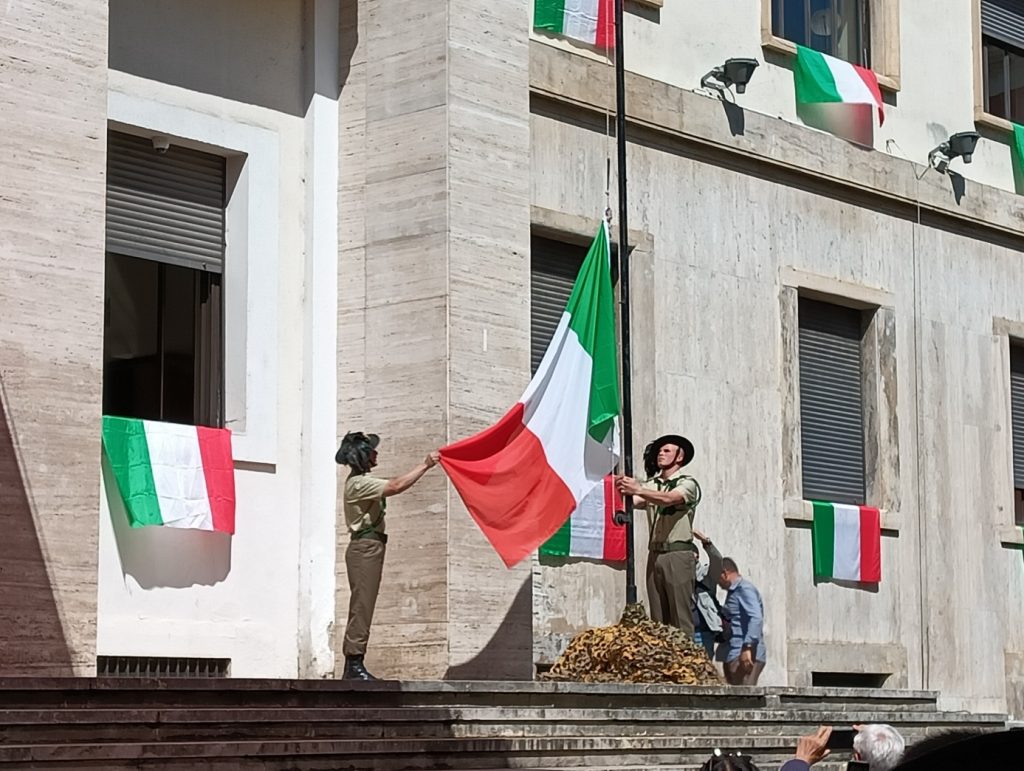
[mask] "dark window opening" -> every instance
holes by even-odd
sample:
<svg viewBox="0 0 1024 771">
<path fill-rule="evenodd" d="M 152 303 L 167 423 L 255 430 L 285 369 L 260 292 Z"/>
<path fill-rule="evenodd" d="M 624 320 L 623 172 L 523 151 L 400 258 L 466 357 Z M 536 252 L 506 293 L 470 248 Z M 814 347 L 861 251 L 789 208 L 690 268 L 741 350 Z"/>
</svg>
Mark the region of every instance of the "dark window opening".
<svg viewBox="0 0 1024 771">
<path fill-rule="evenodd" d="M 882 688 L 892 673 L 818 672 L 812 672 L 812 687 L 878 689 Z"/>
<path fill-rule="evenodd" d="M 223 424 L 220 407 L 221 352 L 221 275 L 154 261 L 108 253 L 106 260 L 103 414 L 189 424 L 216 426 Z"/>
<path fill-rule="evenodd" d="M 870 46 L 869 7 L 868 0 L 772 0 L 772 31 L 775 36 L 864 67 L 870 67 Z"/>
<path fill-rule="evenodd" d="M 1000 42 L 986 36 L 983 40 L 984 83 L 985 110 L 991 114 L 1016 122 L 1024 122 L 1024 51 Z"/>
<path fill-rule="evenodd" d="M 865 481 L 862 338 L 867 322 L 863 311 L 805 298 L 799 298 L 799 371 L 803 499 L 860 505 L 866 502 Z"/>
</svg>

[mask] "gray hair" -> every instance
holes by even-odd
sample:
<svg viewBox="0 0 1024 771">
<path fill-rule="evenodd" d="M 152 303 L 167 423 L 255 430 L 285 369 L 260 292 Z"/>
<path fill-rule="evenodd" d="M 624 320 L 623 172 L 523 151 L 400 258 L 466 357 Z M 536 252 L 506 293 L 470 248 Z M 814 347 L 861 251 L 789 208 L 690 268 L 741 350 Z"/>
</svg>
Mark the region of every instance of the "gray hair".
<svg viewBox="0 0 1024 771">
<path fill-rule="evenodd" d="M 860 727 L 854 737 L 854 749 L 860 759 L 867 762 L 871 771 L 890 771 L 898 765 L 904 753 L 905 747 L 905 741 L 898 731 L 890 725 L 884 724 L 871 724 Z"/>
</svg>

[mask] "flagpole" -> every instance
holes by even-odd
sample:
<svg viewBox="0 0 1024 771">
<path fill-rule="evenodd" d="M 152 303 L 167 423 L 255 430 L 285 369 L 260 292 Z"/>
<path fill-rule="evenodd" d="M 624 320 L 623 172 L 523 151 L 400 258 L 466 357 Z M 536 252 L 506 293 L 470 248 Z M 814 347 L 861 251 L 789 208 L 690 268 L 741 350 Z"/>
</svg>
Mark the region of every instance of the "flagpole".
<svg viewBox="0 0 1024 771">
<path fill-rule="evenodd" d="M 630 304 L 629 293 L 626 149 L 625 82 L 623 34 L 623 10 L 624 0 L 615 0 L 615 43 L 616 120 L 617 155 L 618 159 L 618 196 L 619 212 L 618 267 L 621 338 L 622 404 L 622 471 L 627 476 L 633 476 L 631 393 Z M 635 549 L 633 525 L 633 496 L 625 495 L 624 500 L 626 531 L 626 605 L 637 603 L 637 589 L 635 579 Z"/>
</svg>

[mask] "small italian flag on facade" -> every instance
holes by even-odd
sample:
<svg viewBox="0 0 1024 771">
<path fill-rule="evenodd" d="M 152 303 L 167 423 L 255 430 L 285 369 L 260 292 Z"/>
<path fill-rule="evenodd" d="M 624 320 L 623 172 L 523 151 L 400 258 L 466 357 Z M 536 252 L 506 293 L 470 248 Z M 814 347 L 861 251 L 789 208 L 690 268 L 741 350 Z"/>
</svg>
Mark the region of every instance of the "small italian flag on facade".
<svg viewBox="0 0 1024 771">
<path fill-rule="evenodd" d="M 622 561 L 626 559 L 626 535 L 624 526 L 615 524 L 614 513 L 623 508 L 622 497 L 615 488 L 612 475 L 608 475 L 601 484 L 585 497 L 558 531 L 540 547 L 540 554 L 558 557 L 577 557 L 608 561 Z"/>
<path fill-rule="evenodd" d="M 161 526 L 235 533 L 235 489 L 230 430 L 166 423 L 135 419 L 103 416 L 103 447 L 132 527 Z"/>
<path fill-rule="evenodd" d="M 817 579 L 879 583 L 881 579 L 880 532 L 880 516 L 878 508 L 814 501 L 813 506 L 813 551 L 814 573 Z"/>
<path fill-rule="evenodd" d="M 534 28 L 602 49 L 614 49 L 615 29 L 614 0 L 534 0 Z"/>
<path fill-rule="evenodd" d="M 884 108 L 881 93 L 875 73 L 868 69 L 799 45 L 793 72 L 797 102 L 802 104 L 819 103 L 870 104 L 877 107 L 880 126 L 884 121 Z"/>
</svg>

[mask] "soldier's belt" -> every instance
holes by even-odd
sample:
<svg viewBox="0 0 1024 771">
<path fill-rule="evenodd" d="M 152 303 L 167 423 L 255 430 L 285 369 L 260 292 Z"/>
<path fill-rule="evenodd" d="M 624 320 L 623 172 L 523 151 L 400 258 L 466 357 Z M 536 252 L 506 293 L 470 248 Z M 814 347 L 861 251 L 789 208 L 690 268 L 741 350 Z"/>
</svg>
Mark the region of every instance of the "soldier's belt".
<svg viewBox="0 0 1024 771">
<path fill-rule="evenodd" d="M 378 541 L 384 544 L 386 544 L 388 540 L 387 534 L 379 532 L 371 528 L 364 528 L 364 529 L 351 533 L 351 541 L 366 539 Z"/>
<path fill-rule="evenodd" d="M 690 541 L 654 542 L 650 542 L 649 551 L 656 553 L 666 553 L 684 551 L 689 551 L 698 554 L 698 550 L 692 540 Z"/>
</svg>

